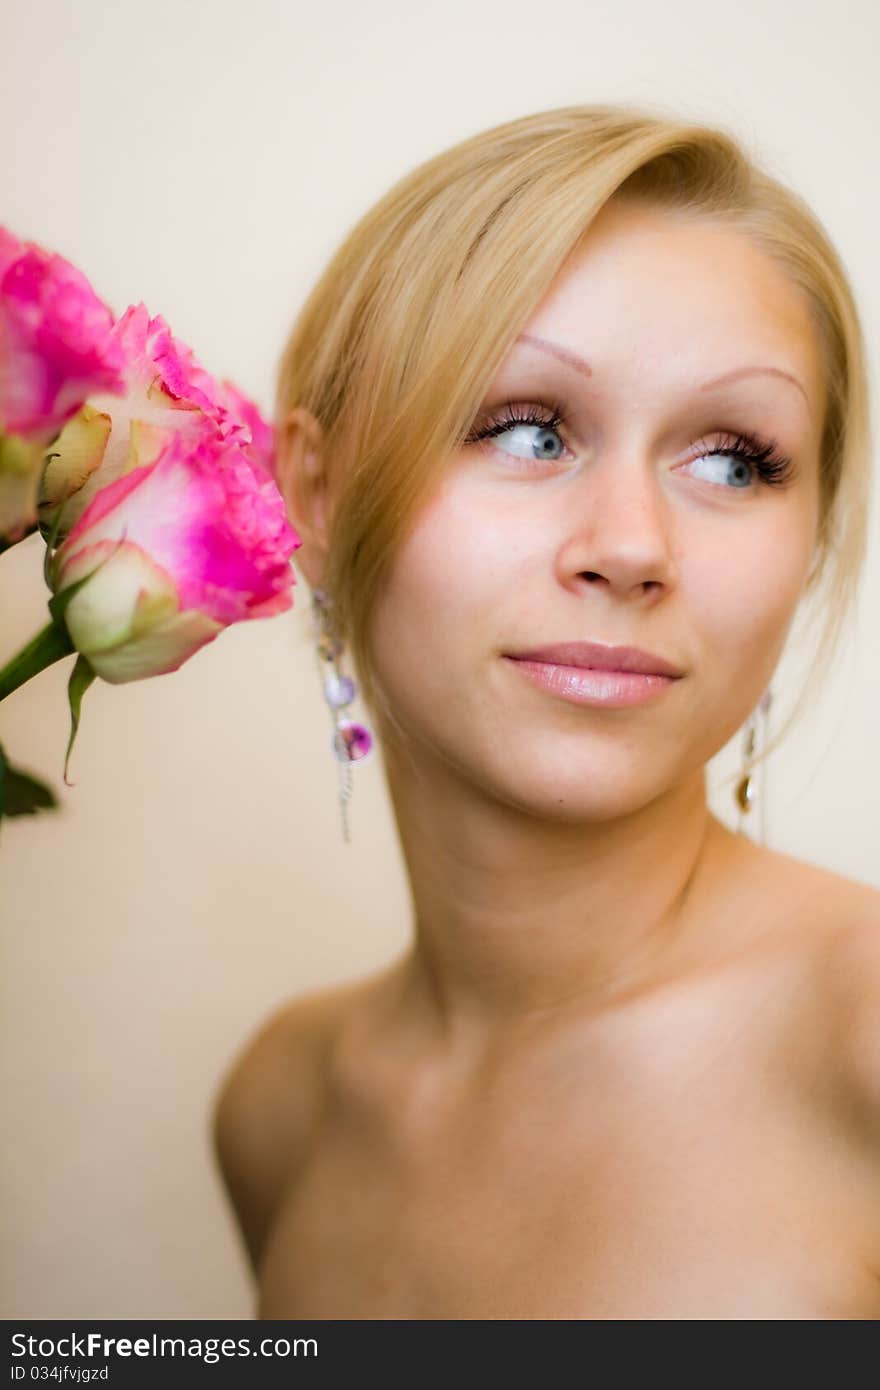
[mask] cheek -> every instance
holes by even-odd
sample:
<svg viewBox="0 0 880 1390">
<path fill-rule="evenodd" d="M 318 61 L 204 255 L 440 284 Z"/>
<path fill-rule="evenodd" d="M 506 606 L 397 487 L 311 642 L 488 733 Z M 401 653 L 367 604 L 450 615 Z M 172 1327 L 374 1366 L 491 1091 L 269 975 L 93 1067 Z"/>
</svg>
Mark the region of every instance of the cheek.
<svg viewBox="0 0 880 1390">
<path fill-rule="evenodd" d="M 719 687 L 736 677 L 741 689 L 753 676 L 757 688 L 762 690 L 779 658 L 798 605 L 809 560 L 804 530 L 796 519 L 776 513 L 765 526 L 748 528 L 741 541 L 726 546 L 717 538 L 694 556 L 687 570 L 688 593 L 682 596 L 698 634 L 700 648 L 707 654 L 717 674 Z"/>
<path fill-rule="evenodd" d="M 455 504 L 453 497 L 441 495 L 424 511 L 395 558 L 374 613 L 371 636 L 373 654 L 379 676 L 394 704 L 425 709 L 435 701 L 445 702 L 452 698 L 460 679 L 498 638 L 498 633 L 490 626 L 516 573 L 516 557 L 508 543 L 502 544 L 503 528 L 488 523 L 485 515 Z"/>
</svg>

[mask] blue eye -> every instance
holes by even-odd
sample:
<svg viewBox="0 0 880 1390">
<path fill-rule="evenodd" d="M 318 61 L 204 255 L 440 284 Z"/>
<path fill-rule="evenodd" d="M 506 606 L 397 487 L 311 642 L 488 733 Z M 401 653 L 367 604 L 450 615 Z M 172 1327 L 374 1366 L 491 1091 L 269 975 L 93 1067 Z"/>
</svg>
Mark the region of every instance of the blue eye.
<svg viewBox="0 0 880 1390">
<path fill-rule="evenodd" d="M 510 452 L 515 456 L 535 460 L 548 459 L 553 462 L 560 454 L 554 451 L 563 447 L 557 434 L 554 441 L 555 430 L 550 425 L 536 426 L 523 421 L 497 432 L 496 439 L 510 434 L 516 442 L 517 438 L 525 451 L 520 455 L 515 447 L 505 446 L 504 451 Z M 537 428 L 538 432 L 533 440 L 529 441 L 526 431 Z"/>
<path fill-rule="evenodd" d="M 553 434 L 560 449 L 564 447 L 557 429 L 566 423 L 561 406 L 554 405 L 548 411 L 546 407 L 530 406 L 526 409 L 508 404 L 501 415 L 489 417 L 483 427 L 472 431 L 463 442 L 473 443 L 507 434 L 518 436 L 526 452 L 519 454 L 514 450 L 503 449 L 502 452 L 534 462 L 546 461 L 555 462 L 561 455 L 555 451 Z M 537 430 L 537 435 L 530 444 L 527 433 L 528 429 Z"/>
<path fill-rule="evenodd" d="M 709 481 L 717 484 L 728 485 L 731 478 L 737 480 L 732 484 L 736 490 L 751 487 L 753 480 L 753 475 L 748 464 L 742 459 L 731 459 L 731 455 L 726 455 L 717 450 L 712 450 L 697 456 L 697 460 L 708 459 L 721 460 L 721 466 L 712 470 L 715 476 L 710 476 Z"/>
<path fill-rule="evenodd" d="M 701 439 L 691 462 L 705 457 L 727 460 L 729 465 L 719 470 L 721 477 L 735 475 L 743 485 L 735 484 L 732 490 L 747 490 L 756 474 L 763 483 L 774 486 L 785 486 L 794 476 L 796 471 L 792 460 L 779 453 L 774 441 L 763 442 L 754 435 L 748 433 L 725 437 L 729 442 L 711 448 Z"/>
</svg>

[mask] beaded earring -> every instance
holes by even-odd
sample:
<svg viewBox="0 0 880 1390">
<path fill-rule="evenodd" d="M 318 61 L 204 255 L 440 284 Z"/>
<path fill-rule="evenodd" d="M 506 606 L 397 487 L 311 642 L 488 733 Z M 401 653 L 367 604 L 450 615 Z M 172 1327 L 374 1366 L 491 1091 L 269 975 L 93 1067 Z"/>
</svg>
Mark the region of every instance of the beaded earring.
<svg viewBox="0 0 880 1390">
<path fill-rule="evenodd" d="M 752 765 L 758 747 L 766 743 L 772 699 L 772 692 L 768 688 L 746 722 L 743 733 L 741 774 L 735 790 L 735 797 L 739 810 L 737 832 L 742 833 L 744 815 L 751 810 L 757 798 L 757 777 Z M 761 796 L 760 800 L 761 820 L 761 844 L 766 845 L 766 794 L 765 761 L 760 766 Z"/>
<path fill-rule="evenodd" d="M 315 633 L 315 647 L 325 700 L 330 710 L 334 728 L 331 746 L 339 765 L 339 790 L 343 837 L 346 842 L 350 841 L 347 808 L 352 788 L 351 764 L 366 757 L 373 745 L 372 735 L 365 726 L 342 716 L 340 712 L 352 703 L 357 693 L 357 685 L 350 676 L 342 674 L 338 665 L 344 646 L 332 635 L 328 619 L 333 600 L 325 589 L 314 588 L 312 598 L 312 609 Z"/>
</svg>

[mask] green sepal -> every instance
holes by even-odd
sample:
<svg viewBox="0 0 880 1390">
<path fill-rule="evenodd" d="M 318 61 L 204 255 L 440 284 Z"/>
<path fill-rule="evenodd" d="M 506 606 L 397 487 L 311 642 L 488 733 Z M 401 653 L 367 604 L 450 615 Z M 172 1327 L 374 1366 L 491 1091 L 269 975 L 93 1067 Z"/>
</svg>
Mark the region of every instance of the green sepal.
<svg viewBox="0 0 880 1390">
<path fill-rule="evenodd" d="M 82 697 L 95 678 L 96 673 L 83 655 L 79 654 L 68 683 L 68 695 L 72 721 L 71 732 L 66 752 L 64 768 L 64 780 L 66 785 L 72 786 L 68 779 L 68 766 L 75 738 L 78 730 Z"/>
<path fill-rule="evenodd" d="M 49 535 L 45 537 L 45 527 L 40 528 L 46 542 L 46 547 L 43 558 L 43 565 L 44 581 L 50 589 L 54 588 L 53 582 L 52 565 L 57 538 L 62 520 L 62 516 L 69 500 L 69 497 L 62 502 L 57 511 L 49 531 Z M 52 458 L 59 456 L 56 454 L 48 454 L 46 463 Z"/>
</svg>

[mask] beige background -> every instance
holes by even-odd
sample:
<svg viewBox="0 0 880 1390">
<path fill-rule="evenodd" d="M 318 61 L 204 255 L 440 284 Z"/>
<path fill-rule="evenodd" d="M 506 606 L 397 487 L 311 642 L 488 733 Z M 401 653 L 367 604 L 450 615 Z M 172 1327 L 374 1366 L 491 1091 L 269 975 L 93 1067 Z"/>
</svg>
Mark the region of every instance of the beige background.
<svg viewBox="0 0 880 1390">
<path fill-rule="evenodd" d="M 399 951 L 408 934 L 408 897 L 378 757 L 355 769 L 351 845 L 341 844 L 329 715 L 320 698 L 302 579 L 292 613 L 232 628 L 172 675 L 116 688 L 97 681 L 86 695 L 68 789 L 60 778 L 68 733 L 65 660 L 0 706 L 0 736 L 15 759 L 54 782 L 64 805 L 55 816 L 7 822 L 0 833 L 3 1122 L 1 1317 L 250 1317 L 253 1307 L 247 1266 L 214 1168 L 206 1128 L 211 1095 L 232 1054 L 267 1012 L 290 995 L 371 970 Z M 75 261 L 117 313 L 142 298 L 206 363 L 271 409 L 275 363 L 296 308 L 338 241 L 362 212 L 411 166 L 470 133 L 529 111 L 581 101 L 642 100 L 726 124 L 811 201 L 843 254 L 863 310 L 875 380 L 880 322 L 876 133 L 880 115 L 875 69 L 880 13 L 873 1 L 753 0 L 707 6 L 704 0 L 617 0 L 617 4 L 456 0 L 423 11 L 387 0 L 369 5 L 105 0 L 5 0 L 0 64 L 2 223 Z M 768 792 L 769 844 L 879 887 L 880 561 L 876 507 L 858 626 L 821 704 L 772 761 Z M 47 620 L 38 537 L 0 558 L 0 659 L 5 660 Z M 713 809 L 732 824 L 732 790 L 717 786 L 737 764 L 735 740 L 710 766 Z M 799 680 L 787 654 L 774 688 L 783 702 Z"/>
</svg>

